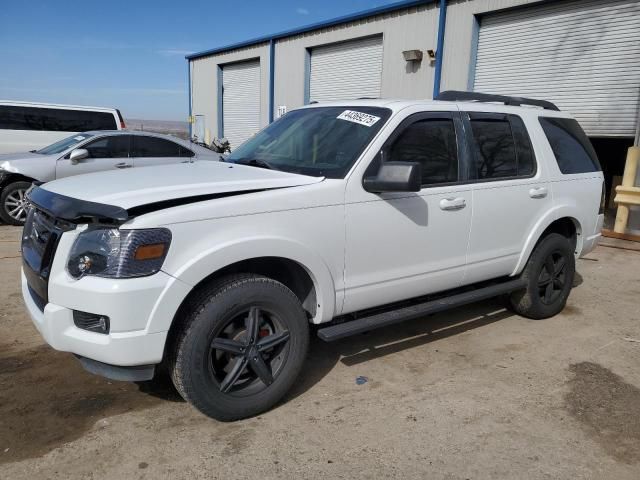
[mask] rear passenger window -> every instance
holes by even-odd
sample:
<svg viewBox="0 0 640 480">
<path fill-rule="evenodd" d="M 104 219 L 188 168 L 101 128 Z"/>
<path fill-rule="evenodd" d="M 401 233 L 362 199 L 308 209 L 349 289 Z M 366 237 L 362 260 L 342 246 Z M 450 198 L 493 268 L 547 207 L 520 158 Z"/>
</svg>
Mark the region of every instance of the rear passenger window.
<svg viewBox="0 0 640 480">
<path fill-rule="evenodd" d="M 178 144 L 164 139 L 148 136 L 134 136 L 133 157 L 181 157 L 181 146 Z"/>
<path fill-rule="evenodd" d="M 0 106 L 0 129 L 42 131 L 55 131 L 80 132 L 94 130 L 113 130 L 117 129 L 115 116 L 108 112 L 96 112 L 81 110 L 72 110 L 49 108 L 12 106 Z"/>
<path fill-rule="evenodd" d="M 597 155 L 590 142 L 576 120 L 563 118 L 540 117 L 539 120 L 552 149 L 561 172 L 565 174 L 585 173 L 599 171 L 601 170 Z"/>
<path fill-rule="evenodd" d="M 392 145 L 388 152 L 387 161 L 417 162 L 421 163 L 422 179 L 422 185 L 427 185 L 454 182 L 458 180 L 458 163 L 455 128 L 452 119 L 442 118 L 420 120 L 406 127 Z"/>
<path fill-rule="evenodd" d="M 477 179 L 496 179 L 532 176 L 535 172 L 535 159 L 528 134 L 523 122 L 518 116 L 512 115 L 481 113 L 470 113 L 469 115 L 475 150 L 475 170 Z"/>
</svg>

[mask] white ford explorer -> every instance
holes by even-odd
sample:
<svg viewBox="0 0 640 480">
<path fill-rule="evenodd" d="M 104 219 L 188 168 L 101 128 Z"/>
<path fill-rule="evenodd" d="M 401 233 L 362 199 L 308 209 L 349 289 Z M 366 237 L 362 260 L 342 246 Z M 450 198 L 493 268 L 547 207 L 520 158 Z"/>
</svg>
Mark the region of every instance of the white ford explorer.
<svg viewBox="0 0 640 480">
<path fill-rule="evenodd" d="M 74 353 L 87 370 L 116 380 L 151 380 L 160 364 L 167 367 L 180 394 L 202 412 L 219 420 L 235 420 L 267 410 L 282 398 L 301 372 L 309 344 L 309 324 L 320 325 L 318 336 L 330 341 L 489 297 L 505 294 L 514 312 L 538 320 L 562 311 L 574 281 L 575 259 L 595 248 L 602 224 L 603 175 L 592 147 L 577 122 L 547 101 L 445 91 L 438 101 L 362 100 L 312 105 L 290 112 L 236 149 L 224 162 L 200 162 L 86 175 L 58 180 L 29 190 L 31 207 L 22 238 L 24 302 L 37 328 L 52 348 Z"/>
</svg>

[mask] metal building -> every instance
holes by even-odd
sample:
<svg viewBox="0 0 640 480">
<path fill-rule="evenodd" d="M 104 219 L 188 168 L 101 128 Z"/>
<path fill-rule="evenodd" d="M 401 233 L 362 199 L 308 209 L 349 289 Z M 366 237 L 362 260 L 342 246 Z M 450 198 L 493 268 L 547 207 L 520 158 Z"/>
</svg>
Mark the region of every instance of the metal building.
<svg viewBox="0 0 640 480">
<path fill-rule="evenodd" d="M 435 89 L 457 89 L 536 97 L 550 100 L 577 116 L 589 135 L 596 137 L 634 137 L 637 124 L 640 83 L 640 2 L 636 0 L 529 1 L 525 0 L 491 0 L 441 1 L 406 1 L 289 31 L 199 53 L 188 56 L 190 83 L 190 114 L 203 116 L 204 126 L 212 136 L 227 137 L 234 147 L 283 111 L 314 101 L 363 97 L 431 98 Z M 405 60 L 403 51 L 419 50 L 423 59 Z M 431 49 L 436 58 L 428 57 Z"/>
<path fill-rule="evenodd" d="M 234 148 L 282 113 L 310 102 L 365 97 L 431 98 L 441 90 L 455 89 L 540 98 L 552 101 L 578 118 L 600 154 L 610 186 L 622 172 L 627 147 L 632 145 L 637 128 L 640 91 L 640 0 L 562 0 L 550 1 L 514 0 L 414 0 L 405 1 L 312 25 L 198 53 L 188 56 L 190 116 L 198 118 L 198 130 L 210 137 L 226 137 Z"/>
</svg>

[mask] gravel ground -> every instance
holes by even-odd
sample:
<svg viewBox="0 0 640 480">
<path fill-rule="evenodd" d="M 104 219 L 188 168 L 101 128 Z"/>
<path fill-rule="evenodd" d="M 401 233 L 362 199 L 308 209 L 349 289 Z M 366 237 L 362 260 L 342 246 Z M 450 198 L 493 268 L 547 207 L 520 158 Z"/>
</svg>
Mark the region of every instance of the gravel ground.
<svg viewBox="0 0 640 480">
<path fill-rule="evenodd" d="M 84 372 L 73 357 L 45 346 L 24 311 L 19 290 L 19 229 L 0 225 L 0 479 L 138 478 L 142 479 L 319 478 L 486 479 L 640 479 L 640 251 L 602 247 L 578 262 L 579 280 L 562 315 L 543 321 L 526 320 L 503 310 L 497 301 L 485 302 L 331 344 L 315 340 L 304 373 L 284 402 L 272 411 L 250 420 L 224 424 L 205 418 L 183 402 L 169 384 L 158 382 L 137 385 L 109 381 Z"/>
</svg>

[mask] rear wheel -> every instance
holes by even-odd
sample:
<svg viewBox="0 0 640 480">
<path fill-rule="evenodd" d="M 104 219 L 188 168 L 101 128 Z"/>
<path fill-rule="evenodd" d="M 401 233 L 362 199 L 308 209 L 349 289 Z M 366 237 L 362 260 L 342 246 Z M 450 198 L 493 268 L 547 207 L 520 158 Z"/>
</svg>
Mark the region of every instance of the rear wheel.
<svg viewBox="0 0 640 480">
<path fill-rule="evenodd" d="M 19 181 L 8 184 L 2 191 L 0 195 L 0 218 L 7 224 L 19 226 L 24 225 L 27 216 L 28 208 L 28 202 L 26 196 L 26 192 L 31 186 L 31 182 Z"/>
<path fill-rule="evenodd" d="M 233 275 L 214 283 L 200 293 L 187 310 L 183 325 L 175 341 L 170 363 L 171 374 L 176 388 L 184 398 L 204 414 L 222 421 L 230 421 L 258 414 L 274 406 L 289 390 L 302 368 L 308 348 L 309 339 L 308 322 L 298 298 L 284 285 L 274 280 L 256 275 Z"/>
<path fill-rule="evenodd" d="M 527 283 L 526 289 L 512 293 L 509 299 L 510 305 L 515 312 L 523 316 L 534 319 L 541 319 L 553 316 L 560 312 L 564 308 L 572 287 L 575 274 L 575 259 L 571 242 L 565 237 L 556 233 L 551 233 L 540 241 L 534 250 L 523 273 L 523 277 Z"/>
</svg>

